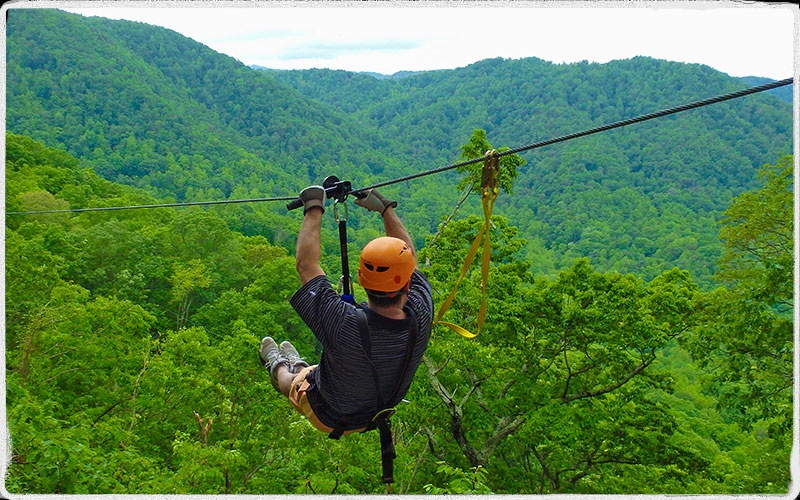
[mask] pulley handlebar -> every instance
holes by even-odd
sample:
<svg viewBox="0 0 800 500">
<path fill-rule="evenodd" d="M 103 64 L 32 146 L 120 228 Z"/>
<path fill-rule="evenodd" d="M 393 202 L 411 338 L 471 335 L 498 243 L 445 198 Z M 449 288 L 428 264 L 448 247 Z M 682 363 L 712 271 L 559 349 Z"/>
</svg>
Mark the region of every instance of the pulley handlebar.
<svg viewBox="0 0 800 500">
<path fill-rule="evenodd" d="M 328 176 L 323 182 L 323 186 L 327 199 L 333 199 L 342 203 L 350 193 L 359 198 L 363 198 L 367 195 L 362 192 L 352 190 L 350 181 L 341 181 L 335 176 Z M 299 208 L 303 206 L 303 202 L 299 197 L 285 205 L 289 211 Z"/>
</svg>

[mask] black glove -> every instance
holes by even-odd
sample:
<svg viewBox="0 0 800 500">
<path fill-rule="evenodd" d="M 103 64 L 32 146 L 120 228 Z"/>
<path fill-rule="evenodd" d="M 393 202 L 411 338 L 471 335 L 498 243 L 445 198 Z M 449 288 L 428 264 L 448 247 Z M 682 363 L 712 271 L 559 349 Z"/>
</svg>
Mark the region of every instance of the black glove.
<svg viewBox="0 0 800 500">
<path fill-rule="evenodd" d="M 313 185 L 302 190 L 300 194 L 300 199 L 302 200 L 304 208 L 304 215 L 312 208 L 319 207 L 324 214 L 324 207 L 327 197 L 323 186 Z"/>
<path fill-rule="evenodd" d="M 364 198 L 357 198 L 354 203 L 370 211 L 375 211 L 383 215 L 387 208 L 392 207 L 397 207 L 397 202 L 389 200 L 384 197 L 375 189 L 370 189 Z"/>
</svg>

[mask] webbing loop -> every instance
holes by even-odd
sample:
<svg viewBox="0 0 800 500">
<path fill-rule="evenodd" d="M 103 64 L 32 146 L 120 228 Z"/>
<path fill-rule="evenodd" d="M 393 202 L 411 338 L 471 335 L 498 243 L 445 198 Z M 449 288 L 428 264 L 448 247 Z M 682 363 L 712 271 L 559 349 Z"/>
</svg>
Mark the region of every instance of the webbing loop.
<svg viewBox="0 0 800 500">
<path fill-rule="evenodd" d="M 396 413 L 396 408 L 387 408 L 380 411 L 373 417 L 372 422 L 376 422 L 379 418 L 384 417 L 388 419 L 389 418 L 394 415 L 395 411 Z"/>
<path fill-rule="evenodd" d="M 339 201 L 341 200 L 336 199 L 333 204 L 334 218 L 336 222 L 342 222 L 342 221 L 346 222 L 348 219 L 348 214 L 347 205 L 345 200 Z M 339 210 L 339 205 L 342 205 L 343 209 L 343 214 L 341 217 Z"/>
<path fill-rule="evenodd" d="M 484 222 L 471 245 L 453 289 L 440 307 L 435 323 L 448 327 L 466 338 L 474 338 L 480 333 L 486 316 L 487 292 L 491 253 L 490 230 L 493 207 L 498 194 L 499 162 L 499 156 L 497 151 L 493 149 L 485 153 L 481 181 L 482 205 L 484 216 Z M 483 241 L 483 250 L 481 270 L 481 292 L 482 296 L 477 318 L 477 330 L 474 334 L 460 326 L 447 322 L 440 321 L 444 314 L 448 310 L 460 284 L 478 251 L 481 245 Z"/>
</svg>

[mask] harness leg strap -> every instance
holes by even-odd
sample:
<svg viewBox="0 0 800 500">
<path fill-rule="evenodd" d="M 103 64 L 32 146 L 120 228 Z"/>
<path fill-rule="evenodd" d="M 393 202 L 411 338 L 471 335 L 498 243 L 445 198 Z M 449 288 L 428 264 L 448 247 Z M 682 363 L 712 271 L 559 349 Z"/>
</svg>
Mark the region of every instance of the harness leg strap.
<svg viewBox="0 0 800 500">
<path fill-rule="evenodd" d="M 382 478 L 384 483 L 389 484 L 394 482 L 393 477 L 393 461 L 396 456 L 395 450 L 393 442 L 390 424 L 388 417 L 382 417 L 378 419 L 378 429 L 380 434 L 381 450 L 382 472 Z"/>
</svg>

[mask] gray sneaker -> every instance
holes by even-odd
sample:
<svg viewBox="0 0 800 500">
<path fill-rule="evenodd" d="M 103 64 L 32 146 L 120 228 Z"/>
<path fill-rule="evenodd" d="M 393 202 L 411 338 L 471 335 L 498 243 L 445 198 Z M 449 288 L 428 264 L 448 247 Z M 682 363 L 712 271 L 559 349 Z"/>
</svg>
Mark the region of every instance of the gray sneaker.
<svg viewBox="0 0 800 500">
<path fill-rule="evenodd" d="M 300 372 L 304 368 L 308 367 L 310 365 L 300 357 L 299 354 L 292 344 L 288 341 L 282 341 L 279 347 L 280 356 L 281 354 L 289 363 L 289 369 L 291 373 L 295 374 Z"/>
<path fill-rule="evenodd" d="M 280 391 L 277 380 L 277 367 L 282 364 L 284 364 L 288 367 L 290 367 L 289 360 L 281 354 L 275 341 L 270 337 L 263 337 L 259 350 L 259 356 L 262 364 L 270 373 L 271 381 L 276 390 Z"/>
</svg>

